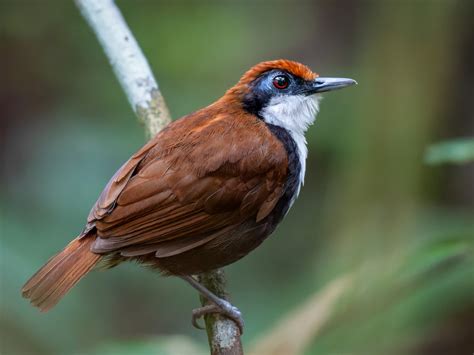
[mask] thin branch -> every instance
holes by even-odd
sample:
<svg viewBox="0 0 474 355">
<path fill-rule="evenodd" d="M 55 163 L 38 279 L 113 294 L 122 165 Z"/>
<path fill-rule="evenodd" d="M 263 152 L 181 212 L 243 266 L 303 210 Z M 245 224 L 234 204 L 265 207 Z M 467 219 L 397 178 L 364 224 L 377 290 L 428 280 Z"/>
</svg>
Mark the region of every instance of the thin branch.
<svg viewBox="0 0 474 355">
<path fill-rule="evenodd" d="M 231 320 L 219 314 L 210 314 L 205 317 L 206 327 L 211 354 L 216 354 L 236 355 L 243 354 L 243 350 L 240 337 L 240 331 L 236 324 Z M 217 270 L 205 273 L 199 275 L 199 281 L 209 290 L 219 297 L 229 301 L 229 295 L 226 290 L 226 281 L 224 272 L 221 268 Z M 203 306 L 209 304 L 208 300 L 201 296 L 201 302 Z"/>
<path fill-rule="evenodd" d="M 148 63 L 133 35 L 113 0 L 75 0 L 76 4 L 99 40 L 130 103 L 139 120 L 144 122 L 148 138 L 152 137 L 171 121 L 169 111 Z M 206 326 L 208 333 L 209 342 L 212 354 L 243 354 L 239 329 L 233 321 L 220 316 L 206 316 Z M 225 289 L 225 278 L 222 270 L 217 270 L 212 272 L 200 275 L 201 282 L 209 289 L 221 297 L 228 298 Z"/>
<path fill-rule="evenodd" d="M 113 0 L 75 0 L 76 4 L 94 32 L 103 48 L 124 91 L 134 111 L 138 117 L 145 125 L 148 138 L 152 137 L 171 121 L 171 116 L 148 63 L 139 46 L 123 17 Z"/>
</svg>

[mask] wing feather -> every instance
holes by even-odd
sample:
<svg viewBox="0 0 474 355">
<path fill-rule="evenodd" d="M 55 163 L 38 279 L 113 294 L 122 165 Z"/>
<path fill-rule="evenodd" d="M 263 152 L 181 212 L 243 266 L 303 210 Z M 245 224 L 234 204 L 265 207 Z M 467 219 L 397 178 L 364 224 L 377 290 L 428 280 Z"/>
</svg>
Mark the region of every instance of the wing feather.
<svg viewBox="0 0 474 355">
<path fill-rule="evenodd" d="M 94 252 L 102 253 L 117 252 L 124 256 L 138 256 L 153 253 L 159 258 L 178 254 L 204 244 L 250 219 L 260 221 L 269 215 L 283 193 L 287 174 L 287 156 L 283 146 L 271 133 L 263 122 L 249 115 L 243 115 L 239 118 L 231 115 L 215 114 L 208 109 L 173 123 L 127 161 L 109 182 L 90 213 L 86 230 L 96 227 L 98 237 L 92 248 Z M 216 116 L 220 119 L 208 119 Z"/>
</svg>

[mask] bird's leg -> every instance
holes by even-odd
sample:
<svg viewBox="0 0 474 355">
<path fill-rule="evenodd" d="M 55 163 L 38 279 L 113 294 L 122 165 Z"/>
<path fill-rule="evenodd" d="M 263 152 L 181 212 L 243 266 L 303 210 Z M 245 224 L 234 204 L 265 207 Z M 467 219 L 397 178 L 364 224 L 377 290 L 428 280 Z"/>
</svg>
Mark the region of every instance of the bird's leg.
<svg viewBox="0 0 474 355">
<path fill-rule="evenodd" d="M 200 283 L 192 276 L 181 276 L 182 279 L 186 281 L 200 293 L 204 297 L 212 303 L 212 304 L 201 307 L 193 310 L 192 317 L 192 323 L 195 327 L 199 329 L 203 329 L 197 322 L 198 319 L 208 314 L 214 313 L 218 313 L 223 315 L 229 318 L 235 322 L 238 326 L 241 334 L 243 334 L 244 322 L 241 313 L 238 308 L 232 305 L 231 303 L 224 299 L 220 298 L 210 291 Z"/>
</svg>

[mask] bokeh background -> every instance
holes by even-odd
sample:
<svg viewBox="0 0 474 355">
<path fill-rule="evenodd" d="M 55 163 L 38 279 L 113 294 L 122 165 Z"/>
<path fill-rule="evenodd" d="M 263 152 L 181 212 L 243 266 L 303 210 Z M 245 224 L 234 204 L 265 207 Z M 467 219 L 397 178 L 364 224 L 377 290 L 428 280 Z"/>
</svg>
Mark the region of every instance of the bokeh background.
<svg viewBox="0 0 474 355">
<path fill-rule="evenodd" d="M 175 119 L 215 101 L 246 69 L 262 60 L 285 58 L 302 61 L 324 76 L 346 76 L 358 80 L 359 86 L 325 95 L 317 122 L 308 132 L 309 153 L 306 182 L 299 199 L 275 234 L 248 257 L 226 268 L 232 300 L 243 311 L 247 327 L 243 339 L 245 347 L 255 353 L 356 354 L 471 354 L 474 350 L 474 165 L 461 157 L 473 144 L 466 140 L 428 150 L 435 143 L 474 136 L 474 3 L 468 0 L 332 1 L 117 1 L 151 65 Z M 42 315 L 20 296 L 20 287 L 34 271 L 81 230 L 89 210 L 111 174 L 144 143 L 144 129 L 138 124 L 97 41 L 71 1 L 0 0 L 0 48 L 1 260 L 0 353 L 5 354 L 97 354 L 206 353 L 206 335 L 190 325 L 190 310 L 198 305 L 198 294 L 181 280 L 161 277 L 134 265 L 122 265 L 110 271 L 90 273 L 53 311 Z"/>
</svg>

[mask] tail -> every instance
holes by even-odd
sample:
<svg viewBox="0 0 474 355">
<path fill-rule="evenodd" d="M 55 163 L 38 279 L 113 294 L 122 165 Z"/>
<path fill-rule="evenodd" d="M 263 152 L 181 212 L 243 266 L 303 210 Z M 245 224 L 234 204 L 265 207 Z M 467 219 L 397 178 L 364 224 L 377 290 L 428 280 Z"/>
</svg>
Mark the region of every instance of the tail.
<svg viewBox="0 0 474 355">
<path fill-rule="evenodd" d="M 47 311 L 57 304 L 62 297 L 87 273 L 100 261 L 101 255 L 95 254 L 90 251 L 91 245 L 96 238 L 86 236 L 80 239 L 76 238 L 62 251 L 50 259 L 41 269 L 37 271 L 23 287 L 22 292 L 23 297 L 29 299 L 32 304 L 37 307 L 43 312 Z"/>
</svg>

